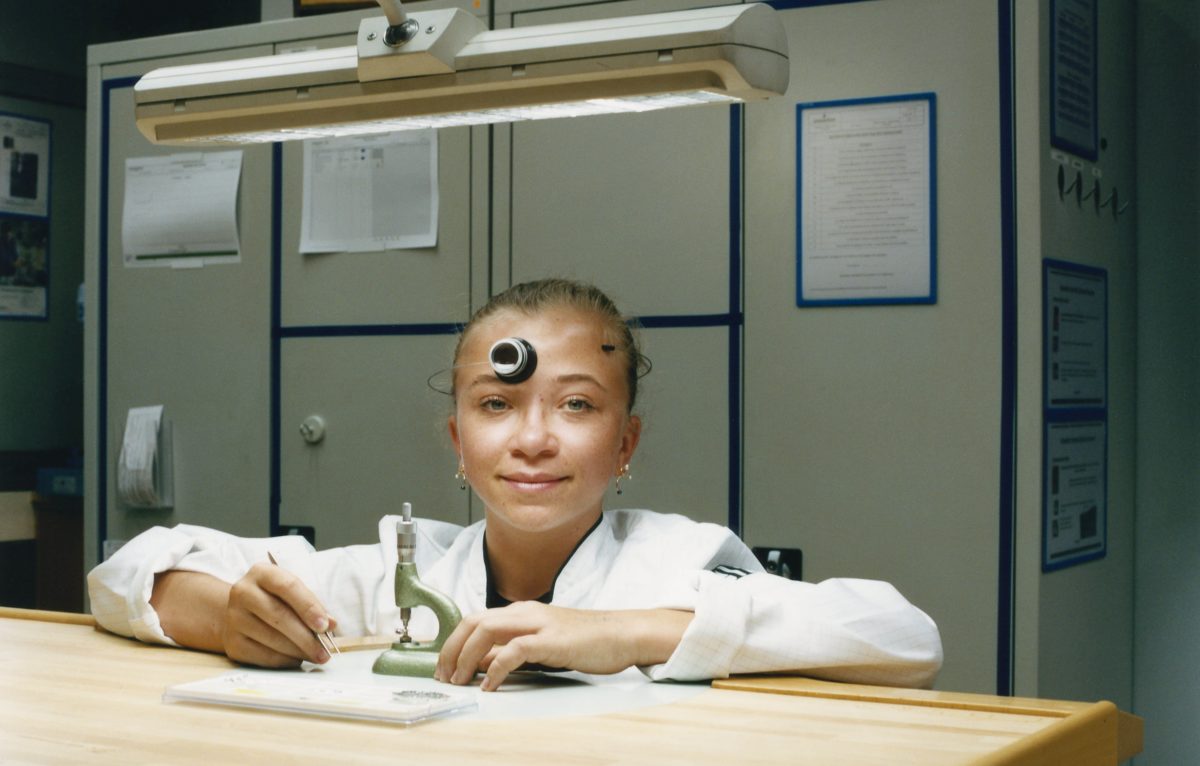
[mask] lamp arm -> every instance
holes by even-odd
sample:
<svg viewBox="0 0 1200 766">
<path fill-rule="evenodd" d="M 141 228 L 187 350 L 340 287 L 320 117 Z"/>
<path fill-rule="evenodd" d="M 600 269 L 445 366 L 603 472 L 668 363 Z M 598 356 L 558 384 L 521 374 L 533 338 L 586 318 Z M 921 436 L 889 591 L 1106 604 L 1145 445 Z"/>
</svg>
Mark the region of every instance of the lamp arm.
<svg viewBox="0 0 1200 766">
<path fill-rule="evenodd" d="M 401 0 L 377 0 L 388 21 L 389 25 L 394 26 L 400 26 L 406 21 L 407 15 L 403 9 Z"/>
</svg>

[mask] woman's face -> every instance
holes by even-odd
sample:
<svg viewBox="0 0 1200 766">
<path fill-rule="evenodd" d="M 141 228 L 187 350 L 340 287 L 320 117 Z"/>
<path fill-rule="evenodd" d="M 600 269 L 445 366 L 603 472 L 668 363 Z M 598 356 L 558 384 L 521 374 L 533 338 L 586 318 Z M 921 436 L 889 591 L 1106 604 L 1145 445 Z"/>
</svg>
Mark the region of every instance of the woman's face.
<svg viewBox="0 0 1200 766">
<path fill-rule="evenodd" d="M 503 524 L 524 532 L 551 532 L 590 526 L 598 516 L 607 484 L 631 458 L 640 434 L 640 421 L 627 413 L 628 394 L 622 354 L 601 349 L 610 342 L 598 317 L 575 309 L 560 308 L 529 315 L 514 311 L 501 311 L 473 326 L 464 341 L 455 370 L 455 414 L 449 421 L 450 435 L 462 460 L 470 484 L 486 505 L 489 525 Z M 511 336 L 526 339 L 537 352 L 537 367 L 531 378 L 515 385 L 498 380 L 487 359 L 492 343 Z"/>
</svg>

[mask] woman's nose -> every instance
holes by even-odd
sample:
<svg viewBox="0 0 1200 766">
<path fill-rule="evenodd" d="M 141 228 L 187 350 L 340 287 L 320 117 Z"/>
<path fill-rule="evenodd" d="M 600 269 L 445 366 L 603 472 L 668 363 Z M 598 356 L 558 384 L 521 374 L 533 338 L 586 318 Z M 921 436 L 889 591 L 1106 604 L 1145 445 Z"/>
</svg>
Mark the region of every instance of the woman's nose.
<svg viewBox="0 0 1200 766">
<path fill-rule="evenodd" d="M 557 441 L 547 415 L 540 407 L 530 407 L 524 409 L 517 421 L 516 430 L 513 440 L 515 449 L 525 454 L 532 455 L 552 452 L 556 449 Z"/>
</svg>

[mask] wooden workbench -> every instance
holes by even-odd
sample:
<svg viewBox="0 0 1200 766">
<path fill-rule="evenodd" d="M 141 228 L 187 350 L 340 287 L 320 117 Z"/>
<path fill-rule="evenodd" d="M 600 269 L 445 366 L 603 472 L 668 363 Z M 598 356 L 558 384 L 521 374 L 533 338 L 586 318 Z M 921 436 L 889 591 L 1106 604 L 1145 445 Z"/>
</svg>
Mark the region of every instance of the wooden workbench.
<svg viewBox="0 0 1200 766">
<path fill-rule="evenodd" d="M 168 685 L 209 677 L 237 666 L 221 656 L 136 643 L 95 629 L 89 616 L 0 609 L 0 763 L 379 763 L 598 764 L 615 763 L 696 764 L 710 763 L 865 764 L 1053 764 L 1057 766 L 1115 764 L 1142 750 L 1142 722 L 1104 702 L 1089 704 L 868 687 L 780 677 L 729 679 L 682 701 L 613 714 L 499 721 L 444 718 L 411 727 L 162 702 L 162 692 Z"/>
</svg>

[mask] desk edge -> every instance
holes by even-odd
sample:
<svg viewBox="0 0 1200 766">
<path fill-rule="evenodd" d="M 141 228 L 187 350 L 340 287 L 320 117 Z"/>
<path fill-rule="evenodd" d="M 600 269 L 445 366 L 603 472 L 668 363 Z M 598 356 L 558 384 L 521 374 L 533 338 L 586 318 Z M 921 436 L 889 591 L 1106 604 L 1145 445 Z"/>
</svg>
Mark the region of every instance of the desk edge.
<svg viewBox="0 0 1200 766">
<path fill-rule="evenodd" d="M 93 626 L 97 625 L 95 619 L 91 614 L 42 610 L 0 606 L 0 618 L 31 620 L 47 622 Z"/>
</svg>

